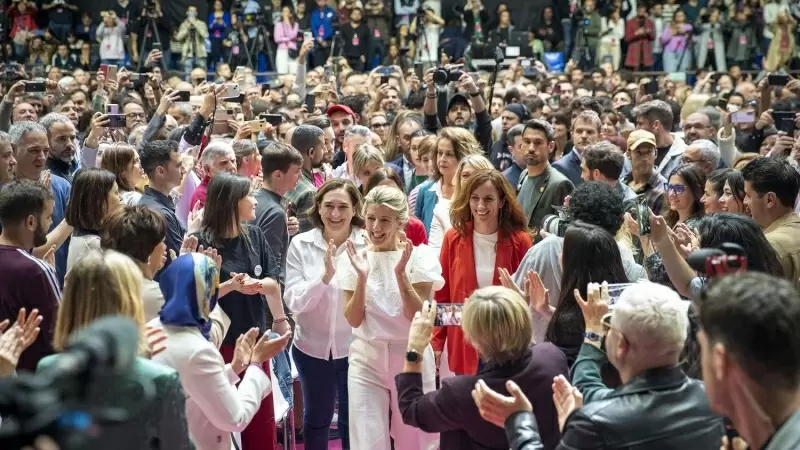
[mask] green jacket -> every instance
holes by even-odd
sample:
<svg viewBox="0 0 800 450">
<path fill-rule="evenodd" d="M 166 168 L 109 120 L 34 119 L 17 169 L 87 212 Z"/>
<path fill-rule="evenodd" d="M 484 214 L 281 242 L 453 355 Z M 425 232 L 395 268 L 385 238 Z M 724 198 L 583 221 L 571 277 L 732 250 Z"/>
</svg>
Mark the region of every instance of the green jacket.
<svg viewBox="0 0 800 450">
<path fill-rule="evenodd" d="M 584 343 L 581 346 L 578 356 L 571 370 L 571 376 L 573 385 L 583 394 L 585 404 L 604 399 L 614 391 L 604 385 L 601 375 L 601 367 L 608 362 L 606 354 L 595 346 Z"/>
</svg>

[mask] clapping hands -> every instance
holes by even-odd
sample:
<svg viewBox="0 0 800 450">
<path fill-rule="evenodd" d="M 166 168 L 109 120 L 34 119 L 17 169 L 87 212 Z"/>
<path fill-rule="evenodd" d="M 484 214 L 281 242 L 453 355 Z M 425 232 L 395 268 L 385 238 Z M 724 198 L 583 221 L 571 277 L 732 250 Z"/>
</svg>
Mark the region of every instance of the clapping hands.
<svg viewBox="0 0 800 450">
<path fill-rule="evenodd" d="M 19 358 L 23 351 L 29 347 L 38 337 L 40 330 L 39 326 L 43 318 L 38 315 L 38 309 L 33 309 L 28 317 L 26 311 L 23 307 L 19 312 L 16 322 L 8 329 L 10 323 L 8 319 L 0 323 L 0 332 L 4 332 L 0 336 L 0 377 L 7 376 L 13 373 L 19 361 Z"/>
</svg>

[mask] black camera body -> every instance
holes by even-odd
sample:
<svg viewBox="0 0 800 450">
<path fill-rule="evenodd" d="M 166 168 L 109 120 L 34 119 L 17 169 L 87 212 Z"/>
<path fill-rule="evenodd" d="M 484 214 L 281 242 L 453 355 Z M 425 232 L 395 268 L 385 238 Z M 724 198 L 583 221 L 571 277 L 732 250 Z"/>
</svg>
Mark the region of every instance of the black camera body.
<svg viewBox="0 0 800 450">
<path fill-rule="evenodd" d="M 452 82 L 458 81 L 462 77 L 465 72 L 459 67 L 457 68 L 437 68 L 433 75 L 434 82 L 438 85 L 446 85 Z"/>
</svg>

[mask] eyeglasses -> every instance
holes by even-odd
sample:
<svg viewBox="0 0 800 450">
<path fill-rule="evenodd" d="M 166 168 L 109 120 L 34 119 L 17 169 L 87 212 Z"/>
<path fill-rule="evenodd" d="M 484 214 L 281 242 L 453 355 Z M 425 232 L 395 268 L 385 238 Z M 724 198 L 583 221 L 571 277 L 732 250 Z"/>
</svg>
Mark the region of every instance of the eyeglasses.
<svg viewBox="0 0 800 450">
<path fill-rule="evenodd" d="M 144 113 L 129 113 L 125 115 L 127 116 L 125 117 L 132 118 L 146 118 L 146 114 Z"/>
<path fill-rule="evenodd" d="M 692 159 L 684 157 L 681 161 L 682 161 L 683 164 L 692 164 L 705 162 L 708 160 L 702 159 Z"/>
<path fill-rule="evenodd" d="M 695 129 L 701 130 L 706 128 L 710 128 L 710 125 L 700 124 L 687 124 L 682 127 L 684 132 L 686 132 L 690 130 Z"/>
<path fill-rule="evenodd" d="M 675 184 L 665 183 L 664 186 L 664 190 L 669 193 L 670 192 L 674 193 L 679 195 L 684 193 L 686 188 L 687 187 L 683 184 Z"/>
<path fill-rule="evenodd" d="M 370 128 L 375 129 L 380 129 L 385 128 L 389 126 L 388 122 L 384 123 L 374 123 L 370 125 Z"/>
</svg>

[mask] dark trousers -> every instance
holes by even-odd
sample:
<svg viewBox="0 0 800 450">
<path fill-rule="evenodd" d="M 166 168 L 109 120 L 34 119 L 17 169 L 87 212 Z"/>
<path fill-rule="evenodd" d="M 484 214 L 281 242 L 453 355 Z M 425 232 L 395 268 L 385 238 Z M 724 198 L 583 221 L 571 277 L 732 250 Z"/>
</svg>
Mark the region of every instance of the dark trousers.
<svg viewBox="0 0 800 450">
<path fill-rule="evenodd" d="M 262 400 L 262 401 L 259 409 L 241 435 L 242 450 L 277 450 L 277 437 L 273 398 L 271 393 Z M 225 362 L 229 364 L 232 360 L 235 346 L 221 345 L 220 352 Z M 270 360 L 264 362 L 262 367 L 269 376 L 270 372 Z M 273 385 L 271 389 L 278 389 L 278 386 Z"/>
<path fill-rule="evenodd" d="M 294 346 L 293 356 L 300 380 L 303 394 L 304 410 L 303 433 L 304 445 L 306 450 L 328 450 L 329 430 L 334 411 L 335 402 L 338 392 L 338 431 L 341 438 L 343 450 L 349 449 L 349 427 L 347 378 L 348 370 L 348 362 L 347 358 L 325 360 L 313 357 L 306 354 Z"/>
</svg>

